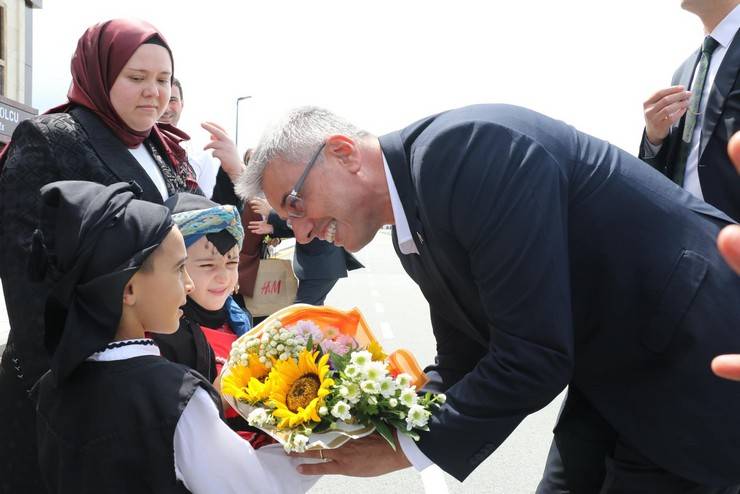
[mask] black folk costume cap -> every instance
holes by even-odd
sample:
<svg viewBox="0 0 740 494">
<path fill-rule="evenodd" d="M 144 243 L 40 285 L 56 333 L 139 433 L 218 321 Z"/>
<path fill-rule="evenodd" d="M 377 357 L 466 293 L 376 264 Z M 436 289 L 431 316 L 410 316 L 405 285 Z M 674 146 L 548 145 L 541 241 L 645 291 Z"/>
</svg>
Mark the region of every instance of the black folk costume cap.
<svg viewBox="0 0 740 494">
<path fill-rule="evenodd" d="M 163 206 L 136 199 L 142 191 L 136 184 L 120 183 L 108 186 L 90 182 L 76 181 L 61 181 L 46 185 L 41 190 L 40 223 L 34 234 L 29 269 L 31 277 L 38 281 L 48 279 L 51 290 L 45 309 L 45 345 L 51 356 L 51 372 L 56 382 L 60 383 L 70 375 L 74 369 L 93 353 L 102 349 L 114 338 L 122 313 L 122 300 L 125 286 L 147 257 L 159 246 L 174 225 L 169 210 Z"/>
</svg>

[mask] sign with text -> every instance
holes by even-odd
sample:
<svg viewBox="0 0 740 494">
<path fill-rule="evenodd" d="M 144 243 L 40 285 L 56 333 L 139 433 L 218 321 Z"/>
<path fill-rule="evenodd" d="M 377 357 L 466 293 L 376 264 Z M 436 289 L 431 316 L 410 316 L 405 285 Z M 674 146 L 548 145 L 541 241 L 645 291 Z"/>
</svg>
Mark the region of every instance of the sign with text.
<svg viewBox="0 0 740 494">
<path fill-rule="evenodd" d="M 9 141 L 13 132 L 20 122 L 38 115 L 38 111 L 35 109 L 10 99 L 0 96 L 0 142 L 5 143 Z"/>
</svg>

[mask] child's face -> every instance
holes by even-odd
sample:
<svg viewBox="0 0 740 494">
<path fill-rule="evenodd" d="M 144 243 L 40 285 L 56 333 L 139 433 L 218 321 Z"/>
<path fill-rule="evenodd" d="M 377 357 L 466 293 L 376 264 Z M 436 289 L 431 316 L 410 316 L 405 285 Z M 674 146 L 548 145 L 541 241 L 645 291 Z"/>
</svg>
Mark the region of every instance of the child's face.
<svg viewBox="0 0 740 494">
<path fill-rule="evenodd" d="M 239 251 L 236 245 L 223 256 L 209 240 L 204 235 L 187 249 L 188 257 L 186 268 L 195 285 L 195 289 L 190 293 L 190 297 L 203 308 L 210 310 L 217 310 L 222 308 L 227 298 L 233 291 L 238 279 L 238 261 Z"/>
<path fill-rule="evenodd" d="M 182 315 L 181 307 L 186 303 L 186 297 L 193 289 L 193 283 L 186 270 L 185 265 L 187 254 L 182 235 L 177 227 L 173 227 L 162 243 L 150 256 L 150 269 L 140 269 L 131 280 L 135 282 L 136 302 L 133 307 L 145 331 L 154 333 L 169 334 L 174 333 L 179 327 L 179 321 Z"/>
</svg>

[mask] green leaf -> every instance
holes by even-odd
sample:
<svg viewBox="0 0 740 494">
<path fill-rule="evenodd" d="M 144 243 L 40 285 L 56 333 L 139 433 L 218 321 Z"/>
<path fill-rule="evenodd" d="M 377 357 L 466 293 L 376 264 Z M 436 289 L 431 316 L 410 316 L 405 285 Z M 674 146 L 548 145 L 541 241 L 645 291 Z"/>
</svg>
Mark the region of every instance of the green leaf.
<svg viewBox="0 0 740 494">
<path fill-rule="evenodd" d="M 378 420 L 372 420 L 372 422 L 375 426 L 377 431 L 390 445 L 395 452 L 396 450 L 395 440 L 392 431 L 387 424 L 382 421 Z"/>
<path fill-rule="evenodd" d="M 340 355 L 334 352 L 330 351 L 330 359 L 336 372 L 343 373 L 345 368 L 348 364 L 350 360 L 349 352 L 344 355 Z"/>
</svg>

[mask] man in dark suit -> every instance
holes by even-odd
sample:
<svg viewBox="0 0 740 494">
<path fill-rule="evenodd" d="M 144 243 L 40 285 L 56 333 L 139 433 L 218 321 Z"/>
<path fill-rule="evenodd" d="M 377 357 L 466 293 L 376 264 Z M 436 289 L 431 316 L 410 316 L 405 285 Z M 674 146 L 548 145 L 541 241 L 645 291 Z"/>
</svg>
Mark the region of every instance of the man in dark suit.
<svg viewBox="0 0 740 494">
<path fill-rule="evenodd" d="M 740 347 L 740 281 L 719 255 L 714 242 L 719 230 L 732 221 L 618 148 L 535 112 L 506 105 L 481 105 L 454 110 L 426 118 L 398 132 L 376 138 L 322 109 L 296 109 L 259 144 L 240 186 L 247 195 L 260 185 L 274 210 L 291 221 L 298 242 L 327 237 L 354 252 L 368 243 L 383 224 L 394 223 L 394 245 L 403 265 L 428 299 L 437 347 L 436 363 L 427 368 L 429 389 L 447 392 L 447 403 L 433 415 L 417 446 L 401 435 L 395 452 L 375 436 L 322 452 L 328 463 L 301 466 L 303 473 L 380 474 L 414 464 L 418 469 L 432 461 L 461 481 L 486 459 L 527 415 L 543 408 L 567 386 L 579 399 L 565 407 L 560 422 L 588 420 L 580 433 L 611 431 L 612 448 L 604 459 L 607 466 L 593 492 L 717 492 L 740 493 L 740 395 L 735 384 L 711 374 L 711 357 Z M 572 452 L 561 451 L 566 465 Z"/>
<path fill-rule="evenodd" d="M 320 306 L 324 304 L 326 297 L 339 279 L 347 277 L 348 271 L 364 267 L 354 256 L 342 248 L 320 239 L 316 238 L 305 244 L 296 243 L 292 265 L 295 276 L 299 280 L 295 303 L 302 303 Z M 294 238 L 294 233 L 285 220 L 281 219 L 265 200 L 256 198 L 249 202 L 253 210 L 263 216 L 263 221 L 251 221 L 247 228 L 253 233 L 271 235 L 281 238 Z"/>
<path fill-rule="evenodd" d="M 740 220 L 740 179 L 727 155 L 728 140 L 740 127 L 740 37 L 737 32 L 740 27 L 740 0 L 682 0 L 682 8 L 697 15 L 702 21 L 706 35 L 701 47 L 684 61 L 673 76 L 672 87 L 658 91 L 644 103 L 645 126 L 639 157 L 696 196 L 721 210 L 736 220 Z"/>
</svg>

